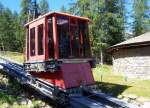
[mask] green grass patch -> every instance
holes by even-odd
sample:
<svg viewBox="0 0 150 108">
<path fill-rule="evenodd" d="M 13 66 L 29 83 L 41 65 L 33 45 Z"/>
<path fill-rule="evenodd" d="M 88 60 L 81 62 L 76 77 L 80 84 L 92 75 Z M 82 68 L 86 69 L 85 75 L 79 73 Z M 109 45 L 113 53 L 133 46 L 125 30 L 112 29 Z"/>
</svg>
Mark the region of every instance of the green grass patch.
<svg viewBox="0 0 150 108">
<path fill-rule="evenodd" d="M 131 94 L 143 97 L 150 98 L 150 80 L 131 79 L 129 79 L 126 81 L 124 76 L 122 75 L 117 75 L 113 74 L 112 67 L 113 66 L 105 65 L 103 66 L 98 66 L 94 69 L 93 70 L 94 79 L 95 79 L 100 86 L 101 90 L 106 93 L 111 94 L 117 97 L 117 96 L 121 94 L 124 95 L 131 95 Z"/>
<path fill-rule="evenodd" d="M 0 71 L 0 108 L 41 108 L 41 106 L 43 102 L 37 98 L 38 99 L 34 98 L 29 97 L 32 95 L 28 95 L 22 96 L 22 94 L 26 94 L 26 93 L 22 87 L 19 82 L 18 82 L 12 77 L 8 75 L 3 71 Z M 32 106 L 34 107 L 30 107 L 27 105 L 18 104 L 21 103 L 18 101 L 25 98 L 26 99 L 30 99 L 31 103 L 32 101 Z"/>
<path fill-rule="evenodd" d="M 110 74 L 112 71 L 112 66 L 106 65 L 96 65 L 96 68 L 93 69 L 94 72 L 98 74 L 98 73 L 105 74 Z"/>
<path fill-rule="evenodd" d="M 13 104 L 13 103 L 16 99 L 16 97 L 8 95 L 2 92 L 0 92 L 0 102 L 1 104 L 6 103 Z"/>
<path fill-rule="evenodd" d="M 17 104 L 17 101 L 20 97 L 19 96 L 9 95 L 5 93 L 1 92 L 0 93 L 0 108 L 30 108 L 25 105 L 21 105 Z M 15 105 L 15 103 L 16 103 L 16 104 Z"/>
<path fill-rule="evenodd" d="M 14 52 L 6 51 L 5 52 L 1 52 L 0 55 L 0 56 L 10 59 L 14 60 L 18 62 L 23 63 L 24 59 L 23 53 Z"/>
</svg>

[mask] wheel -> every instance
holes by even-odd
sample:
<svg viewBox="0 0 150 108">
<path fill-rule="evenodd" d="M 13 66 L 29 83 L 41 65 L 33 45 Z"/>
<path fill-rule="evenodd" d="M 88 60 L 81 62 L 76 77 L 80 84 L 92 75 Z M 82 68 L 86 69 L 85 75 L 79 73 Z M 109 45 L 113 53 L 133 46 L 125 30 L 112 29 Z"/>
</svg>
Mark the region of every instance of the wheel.
<svg viewBox="0 0 150 108">
<path fill-rule="evenodd" d="M 64 93 L 63 92 L 59 92 L 57 95 L 57 100 L 56 98 L 57 103 L 61 105 L 63 107 L 70 105 L 69 104 L 69 100 L 68 96 Z"/>
</svg>

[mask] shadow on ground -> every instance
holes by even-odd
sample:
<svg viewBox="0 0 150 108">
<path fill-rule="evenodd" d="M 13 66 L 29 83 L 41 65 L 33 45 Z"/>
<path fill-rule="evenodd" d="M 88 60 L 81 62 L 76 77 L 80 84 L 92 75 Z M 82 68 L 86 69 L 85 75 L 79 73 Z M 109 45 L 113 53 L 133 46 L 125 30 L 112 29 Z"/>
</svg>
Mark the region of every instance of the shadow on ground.
<svg viewBox="0 0 150 108">
<path fill-rule="evenodd" d="M 101 90 L 101 91 L 105 93 L 113 96 L 116 97 L 121 94 L 127 89 L 131 87 L 131 86 L 116 84 L 104 82 L 96 82 L 96 83 L 99 87 Z"/>
</svg>

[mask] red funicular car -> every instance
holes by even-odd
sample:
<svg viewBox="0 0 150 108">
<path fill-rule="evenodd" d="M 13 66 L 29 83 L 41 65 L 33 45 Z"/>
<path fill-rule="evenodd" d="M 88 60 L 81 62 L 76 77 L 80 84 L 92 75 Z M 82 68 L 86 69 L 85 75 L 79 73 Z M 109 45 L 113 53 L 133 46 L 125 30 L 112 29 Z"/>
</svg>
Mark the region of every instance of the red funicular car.
<svg viewBox="0 0 150 108">
<path fill-rule="evenodd" d="M 67 89 L 79 87 L 83 82 L 86 85 L 90 85 L 95 83 L 93 77 L 91 68 L 93 67 L 93 60 L 91 56 L 91 50 L 90 46 L 89 37 L 88 27 L 89 19 L 87 18 L 71 15 L 66 13 L 52 12 L 51 12 L 37 18 L 30 22 L 25 25 L 26 27 L 26 51 L 25 58 L 24 69 L 30 73 L 34 76 L 42 79 L 55 86 L 59 87 L 63 89 Z"/>
</svg>

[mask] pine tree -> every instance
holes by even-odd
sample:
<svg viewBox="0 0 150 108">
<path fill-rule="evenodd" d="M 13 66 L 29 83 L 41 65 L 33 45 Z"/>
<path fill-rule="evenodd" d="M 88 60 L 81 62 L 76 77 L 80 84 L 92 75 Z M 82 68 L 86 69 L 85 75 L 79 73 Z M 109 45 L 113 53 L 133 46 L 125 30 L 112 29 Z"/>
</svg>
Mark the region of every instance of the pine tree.
<svg viewBox="0 0 150 108">
<path fill-rule="evenodd" d="M 15 31 L 14 30 L 15 39 L 15 43 L 16 49 L 15 50 L 19 52 L 23 52 L 23 50 L 25 43 L 24 45 L 25 41 L 25 30 L 21 23 L 21 19 L 22 20 L 18 14 L 14 14 L 14 22 L 13 26 L 14 24 L 13 28 Z"/>
<path fill-rule="evenodd" d="M 70 3 L 69 6 L 70 6 L 68 10 L 66 11 L 69 13 L 73 15 L 77 15 L 76 12 L 76 3 Z"/>
<path fill-rule="evenodd" d="M 133 30 L 134 36 L 137 36 L 142 34 L 149 30 L 150 18 L 148 15 L 148 0 L 134 0 L 133 11 L 134 11 L 133 20 L 134 18 L 133 26 Z"/>
<path fill-rule="evenodd" d="M 49 6 L 47 0 L 41 0 L 39 4 L 39 9 L 40 7 L 39 11 L 40 9 L 40 14 L 42 14 L 42 15 L 48 12 L 49 10 Z"/>
<path fill-rule="evenodd" d="M 0 3 L 0 50 L 10 51 L 14 51 L 23 52 L 24 41 L 25 31 L 24 33 L 24 28 L 22 24 L 22 19 L 17 12 L 12 12 L 10 9 L 6 8 Z"/>
<path fill-rule="evenodd" d="M 21 15 L 22 23 L 24 24 L 30 20 L 31 16 L 29 16 L 29 15 L 31 11 L 29 11 L 33 9 L 31 9 L 32 7 L 32 5 L 31 0 L 21 0 L 21 9 L 22 7 L 21 11 Z M 32 14 L 32 13 L 31 12 L 31 14 Z"/>
<path fill-rule="evenodd" d="M 4 8 L 2 4 L 0 2 L 0 12 L 2 12 L 3 8 Z"/>
<path fill-rule="evenodd" d="M 103 57 L 104 59 L 103 54 L 104 50 L 107 45 L 108 44 L 104 42 L 105 33 L 104 28 L 103 24 L 104 26 L 104 0 L 94 0 L 90 3 L 93 4 L 91 8 L 90 6 L 91 10 L 91 14 L 92 13 L 91 17 L 93 22 L 90 29 L 91 29 L 92 33 L 91 35 L 93 36 L 93 48 L 92 46 L 95 56 L 98 57 L 100 59 L 100 63 L 103 64 Z"/>
<path fill-rule="evenodd" d="M 11 51 L 15 49 L 15 41 L 14 43 L 15 39 L 14 31 L 15 31 L 13 28 L 14 24 L 13 26 L 14 20 L 13 14 L 8 8 L 4 8 L 1 14 L 0 15 L 0 23 L 1 21 L 0 26 L 0 43 L 4 43 L 2 44 L 6 47 L 3 49 L 8 50 L 10 50 Z"/>
<path fill-rule="evenodd" d="M 90 5 L 92 1 L 90 0 L 79 0 L 75 3 L 71 3 L 70 8 L 69 10 L 71 14 L 83 16 L 90 17 L 91 15 L 89 14 L 92 14 L 88 12 L 90 12 L 90 9 L 91 5 Z"/>
<path fill-rule="evenodd" d="M 62 12 L 67 12 L 66 8 L 63 6 L 65 5 L 63 5 L 60 10 Z"/>
<path fill-rule="evenodd" d="M 106 18 L 105 17 L 106 25 L 106 30 L 107 32 L 106 37 L 107 35 L 106 39 L 106 42 L 111 46 L 123 41 L 124 39 L 124 30 L 125 32 L 124 25 L 124 14 L 122 10 L 123 6 L 124 5 L 122 0 L 107 0 L 107 2 L 105 2 L 105 10 L 106 8 L 105 12 Z"/>
<path fill-rule="evenodd" d="M 87 17 L 91 19 L 92 21 L 89 28 L 90 28 L 90 34 L 92 37 L 93 44 L 92 47 L 93 50 L 95 55 L 98 57 L 103 58 L 103 54 L 104 52 L 106 56 L 107 54 L 106 49 L 110 46 L 120 42 L 124 40 L 124 34 L 125 30 L 124 25 L 125 21 L 124 14 L 124 1 L 122 0 L 77 0 L 77 2 L 73 4 L 75 5 L 70 6 L 70 9 L 73 14 Z M 102 59 L 100 60 L 104 61 Z"/>
</svg>

